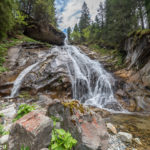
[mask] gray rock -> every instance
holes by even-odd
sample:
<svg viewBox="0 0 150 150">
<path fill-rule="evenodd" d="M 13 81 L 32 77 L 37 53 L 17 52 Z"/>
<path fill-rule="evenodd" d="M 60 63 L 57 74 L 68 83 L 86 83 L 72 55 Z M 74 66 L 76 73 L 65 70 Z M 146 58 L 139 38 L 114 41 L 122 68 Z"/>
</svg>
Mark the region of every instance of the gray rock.
<svg viewBox="0 0 150 150">
<path fill-rule="evenodd" d="M 60 117 L 61 128 L 65 129 L 66 131 L 70 131 L 70 132 L 74 138 L 78 141 L 77 145 L 74 148 L 74 150 L 99 150 L 99 149 L 103 150 L 107 150 L 108 144 L 108 136 L 107 129 L 105 125 L 104 121 L 101 117 L 101 116 L 96 114 L 87 108 L 83 107 L 78 101 L 67 101 L 62 103 L 58 101 L 54 101 L 53 103 L 49 104 L 48 109 L 47 115 L 50 116 Z M 71 105 L 73 106 L 75 107 L 71 107 Z"/>
<path fill-rule="evenodd" d="M 22 145 L 27 146 L 31 149 L 29 150 L 39 150 L 44 147 L 46 147 L 50 144 L 51 138 L 51 133 L 53 125 L 53 124 L 52 120 L 44 115 L 43 116 L 43 112 L 38 111 L 34 111 L 26 115 L 19 120 L 14 124 L 13 125 L 10 132 L 9 145 L 9 150 L 20 150 L 20 148 Z"/>
<path fill-rule="evenodd" d="M 132 143 L 133 136 L 132 135 L 132 134 L 124 132 L 120 132 L 119 131 L 118 136 L 123 142 Z"/>
<path fill-rule="evenodd" d="M 17 105 L 13 104 L 6 107 L 6 108 L 0 111 L 0 114 L 3 114 L 4 116 L 4 117 L 12 119 L 13 117 L 14 119 L 14 115 L 15 116 L 17 112 L 16 110 L 16 106 Z"/>
<path fill-rule="evenodd" d="M 39 96 L 39 101 L 37 102 L 40 106 L 45 107 L 47 104 L 52 103 L 53 100 L 47 96 L 42 94 Z"/>
<path fill-rule="evenodd" d="M 5 135 L 1 137 L 0 140 L 0 144 L 3 144 L 1 145 L 8 143 L 9 135 Z"/>
<path fill-rule="evenodd" d="M 9 132 L 12 126 L 12 124 L 7 124 L 6 126 L 5 124 L 4 130 Z"/>
<path fill-rule="evenodd" d="M 60 92 L 65 91 L 66 94 L 68 90 L 69 91 L 71 92 L 71 85 L 70 80 L 68 74 L 68 70 L 66 64 L 69 60 L 70 62 L 69 56 L 68 56 L 66 51 L 64 51 L 58 47 L 53 49 L 52 49 L 51 53 L 47 57 L 47 59 L 45 55 L 45 60 L 41 61 L 38 66 L 37 66 L 29 73 L 28 73 L 24 79 L 22 86 L 22 88 L 27 88 L 32 89 L 35 93 L 39 91 L 46 91 L 50 92 L 53 91 Z"/>
<path fill-rule="evenodd" d="M 108 150 L 126 150 L 126 147 L 124 143 L 115 135 L 109 135 L 109 145 Z"/>
</svg>

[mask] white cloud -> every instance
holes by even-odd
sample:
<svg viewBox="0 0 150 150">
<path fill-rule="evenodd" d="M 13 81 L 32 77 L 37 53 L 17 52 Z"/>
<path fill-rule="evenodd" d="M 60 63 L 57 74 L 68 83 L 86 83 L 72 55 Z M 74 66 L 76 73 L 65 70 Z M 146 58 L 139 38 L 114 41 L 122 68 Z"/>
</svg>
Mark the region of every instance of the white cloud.
<svg viewBox="0 0 150 150">
<path fill-rule="evenodd" d="M 74 27 L 75 24 L 78 23 L 79 19 L 81 15 L 81 13 L 80 12 L 84 1 L 86 2 L 90 11 L 91 17 L 94 21 L 94 19 L 97 13 L 97 10 L 101 1 L 105 1 L 103 0 L 68 0 L 66 4 L 66 0 L 65 1 L 65 7 L 63 4 L 62 8 L 63 8 L 62 12 L 58 12 L 60 13 L 58 14 L 62 16 L 62 22 L 60 24 L 60 29 L 65 29 L 70 26 L 70 27 Z M 61 8 L 61 2 L 64 0 L 59 0 L 60 4 L 56 3 L 56 8 Z M 57 6 L 58 5 L 60 6 Z"/>
</svg>

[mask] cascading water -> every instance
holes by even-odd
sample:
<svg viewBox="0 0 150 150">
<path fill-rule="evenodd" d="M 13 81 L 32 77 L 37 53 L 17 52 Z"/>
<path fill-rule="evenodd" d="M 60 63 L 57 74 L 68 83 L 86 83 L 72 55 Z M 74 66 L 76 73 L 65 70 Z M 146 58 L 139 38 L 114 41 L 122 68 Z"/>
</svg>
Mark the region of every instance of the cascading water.
<svg viewBox="0 0 150 150">
<path fill-rule="evenodd" d="M 79 100 L 83 103 L 87 105 L 90 105 L 102 108 L 111 109 L 122 110 L 122 108 L 115 98 L 113 92 L 113 90 L 112 86 L 114 85 L 115 81 L 113 77 L 107 72 L 104 69 L 99 62 L 90 59 L 90 58 L 80 51 L 80 49 L 74 46 L 65 45 L 63 49 L 67 51 L 70 61 L 67 65 L 68 70 L 71 81 L 72 82 L 73 98 Z"/>
<path fill-rule="evenodd" d="M 22 83 L 26 75 L 35 67 L 41 62 L 46 60 L 49 56 L 54 54 L 56 53 L 60 58 L 64 56 L 62 55 L 65 54 L 66 58 L 64 61 L 64 65 L 66 65 L 70 79 L 72 84 L 72 88 L 73 98 L 74 99 L 80 100 L 80 102 L 85 104 L 86 105 L 90 105 L 111 110 L 122 110 L 122 108 L 115 98 L 113 92 L 113 86 L 115 85 L 115 81 L 113 77 L 106 71 L 105 70 L 100 63 L 94 60 L 92 60 L 78 48 L 77 47 L 65 44 L 65 46 L 61 47 L 56 47 L 47 53 L 49 54 L 44 55 L 42 61 L 40 61 L 28 67 L 24 70 L 23 70 L 14 83 L 13 89 L 12 90 L 11 97 L 15 97 L 20 89 Z"/>
<path fill-rule="evenodd" d="M 34 67 L 38 65 L 38 63 L 36 63 L 32 65 L 23 70 L 20 74 L 15 81 L 12 89 L 11 96 L 10 95 L 11 98 L 15 97 L 18 93 L 18 92 L 20 89 L 22 82 L 24 78 Z"/>
</svg>

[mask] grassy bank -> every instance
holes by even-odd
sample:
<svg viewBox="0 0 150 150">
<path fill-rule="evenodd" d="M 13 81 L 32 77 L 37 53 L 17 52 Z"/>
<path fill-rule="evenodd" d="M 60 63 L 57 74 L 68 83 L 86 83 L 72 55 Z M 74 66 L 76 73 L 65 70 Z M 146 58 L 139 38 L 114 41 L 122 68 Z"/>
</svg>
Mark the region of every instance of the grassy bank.
<svg viewBox="0 0 150 150">
<path fill-rule="evenodd" d="M 91 44 L 93 45 L 89 45 L 89 48 L 94 51 L 98 53 L 103 56 L 109 56 L 109 60 L 106 61 L 111 64 L 112 64 L 112 68 L 113 67 L 116 69 L 121 69 L 125 67 L 124 61 L 124 57 L 123 55 L 119 50 L 115 49 L 106 49 L 102 48 L 99 46 L 95 44 Z"/>
<path fill-rule="evenodd" d="M 0 73 L 7 71 L 7 67 L 6 69 L 3 65 L 4 61 L 5 62 L 7 54 L 7 52 L 9 48 L 20 44 L 24 42 L 29 42 L 42 43 L 40 42 L 35 40 L 28 37 L 24 35 L 19 35 L 14 38 L 11 38 L 4 40 L 0 42 Z M 48 47 L 51 47 L 51 45 L 47 43 L 43 43 Z"/>
</svg>

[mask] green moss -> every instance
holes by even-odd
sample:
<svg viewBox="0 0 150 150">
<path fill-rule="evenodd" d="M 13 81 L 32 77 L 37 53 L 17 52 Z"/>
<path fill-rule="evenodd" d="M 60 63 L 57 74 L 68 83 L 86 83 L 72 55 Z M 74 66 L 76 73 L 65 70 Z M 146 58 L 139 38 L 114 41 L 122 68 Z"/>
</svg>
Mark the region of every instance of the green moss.
<svg viewBox="0 0 150 150">
<path fill-rule="evenodd" d="M 32 98 L 31 94 L 27 91 L 22 91 L 19 95 L 18 97 L 21 98 L 27 99 L 31 99 Z"/>
<path fill-rule="evenodd" d="M 134 36 L 134 38 L 140 39 L 144 36 L 150 34 L 150 29 L 145 29 L 143 30 L 139 30 L 132 32 L 131 31 L 128 35 L 128 37 L 130 37 Z"/>
<path fill-rule="evenodd" d="M 0 73 L 6 72 L 7 70 L 7 68 L 0 66 Z"/>
<path fill-rule="evenodd" d="M 72 115 L 73 115 L 73 111 L 74 109 L 78 110 L 83 114 L 84 114 L 85 110 L 82 104 L 81 104 L 77 101 L 73 101 L 69 102 L 65 102 L 61 103 L 66 107 L 69 108 Z"/>
</svg>

